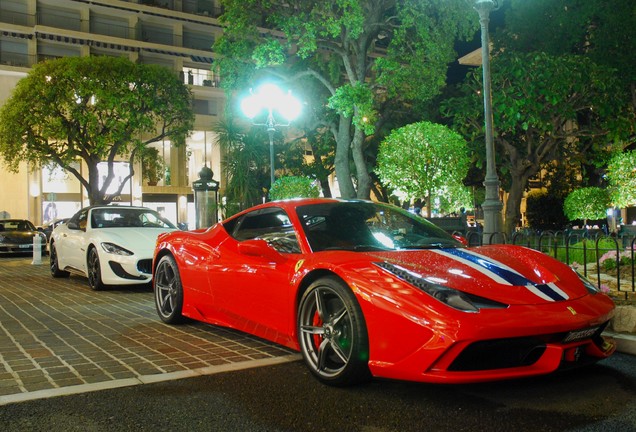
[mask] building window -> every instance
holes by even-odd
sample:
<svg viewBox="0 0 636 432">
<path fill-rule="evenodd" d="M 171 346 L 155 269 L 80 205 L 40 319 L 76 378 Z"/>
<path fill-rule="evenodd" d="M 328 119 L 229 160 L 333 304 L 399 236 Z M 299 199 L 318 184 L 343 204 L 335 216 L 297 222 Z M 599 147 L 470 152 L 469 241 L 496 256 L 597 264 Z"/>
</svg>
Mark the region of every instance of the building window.
<svg viewBox="0 0 636 432">
<path fill-rule="evenodd" d="M 214 35 L 212 34 L 197 33 L 195 32 L 184 30 L 183 37 L 183 46 L 188 48 L 207 51 L 212 51 L 212 47 L 214 43 Z"/>
<path fill-rule="evenodd" d="M 215 116 L 218 115 L 217 101 L 212 99 L 213 100 L 201 99 L 194 99 L 194 107 L 193 107 L 195 114 L 206 115 L 211 115 Z"/>
<path fill-rule="evenodd" d="M 81 20 L 79 11 L 63 9 L 57 6 L 51 7 L 40 4 L 38 10 L 38 24 L 62 29 L 77 31 L 81 31 Z"/>
<path fill-rule="evenodd" d="M 78 57 L 81 55 L 79 47 L 65 44 L 61 44 L 45 42 L 41 42 L 38 46 L 38 61 L 53 59 L 64 57 Z"/>
<path fill-rule="evenodd" d="M 91 33 L 123 38 L 132 39 L 133 32 L 131 30 L 126 19 L 120 19 L 113 17 L 95 14 L 91 16 L 90 25 L 90 29 Z"/>
<path fill-rule="evenodd" d="M 192 85 L 201 86 L 216 87 L 216 82 L 214 79 L 214 75 L 212 71 L 208 69 L 202 69 L 191 67 L 184 67 L 181 73 L 185 84 Z"/>
<path fill-rule="evenodd" d="M 141 40 L 148 42 L 167 45 L 174 45 L 174 37 L 172 29 L 167 29 L 162 26 L 158 26 L 147 23 L 141 23 Z"/>
<path fill-rule="evenodd" d="M 21 39 L 4 37 L 0 37 L 0 63 L 8 65 L 25 67 L 29 65 L 28 58 L 28 47 L 26 39 Z"/>
</svg>

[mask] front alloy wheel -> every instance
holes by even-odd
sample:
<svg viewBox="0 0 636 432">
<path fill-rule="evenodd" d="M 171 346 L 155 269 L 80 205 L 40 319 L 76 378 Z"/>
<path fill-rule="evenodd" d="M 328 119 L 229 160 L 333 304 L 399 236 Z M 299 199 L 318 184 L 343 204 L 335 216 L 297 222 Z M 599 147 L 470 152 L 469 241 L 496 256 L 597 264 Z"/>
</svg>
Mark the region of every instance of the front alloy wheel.
<svg viewBox="0 0 636 432">
<path fill-rule="evenodd" d="M 184 320 L 182 313 L 183 299 L 183 289 L 181 283 L 180 276 L 177 264 L 174 258 L 170 255 L 165 255 L 160 260 L 155 271 L 153 281 L 155 297 L 155 303 L 158 314 L 162 321 L 171 324 L 177 324 Z"/>
<path fill-rule="evenodd" d="M 101 267 L 98 253 L 95 247 L 91 247 L 88 254 L 87 263 L 87 272 L 89 285 L 93 290 L 97 291 L 105 289 L 105 285 L 102 281 L 101 271 Z"/>
<path fill-rule="evenodd" d="M 61 270 L 59 266 L 58 256 L 56 247 L 54 243 L 51 243 L 50 248 L 50 252 L 49 256 L 50 260 L 50 270 L 51 274 L 54 278 L 67 277 L 71 274 L 67 271 Z"/>
<path fill-rule="evenodd" d="M 321 381 L 327 384 L 339 386 L 350 385 L 368 380 L 370 376 L 368 365 L 368 338 L 363 315 L 357 300 L 349 288 L 337 277 L 325 277 L 316 281 L 307 289 L 300 302 L 298 317 L 298 333 L 300 348 L 306 364 L 314 375 Z"/>
</svg>

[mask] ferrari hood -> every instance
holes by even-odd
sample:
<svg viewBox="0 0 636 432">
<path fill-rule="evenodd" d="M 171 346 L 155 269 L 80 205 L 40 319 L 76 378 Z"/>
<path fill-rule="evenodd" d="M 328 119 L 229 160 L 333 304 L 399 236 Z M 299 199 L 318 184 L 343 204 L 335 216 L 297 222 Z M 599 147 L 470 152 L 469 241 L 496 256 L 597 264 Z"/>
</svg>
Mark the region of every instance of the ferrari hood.
<svg viewBox="0 0 636 432">
<path fill-rule="evenodd" d="M 588 292 L 574 271 L 565 265 L 543 254 L 522 247 L 488 246 L 479 248 L 455 248 L 373 253 L 375 257 L 383 261 L 380 267 L 402 279 L 421 278 L 427 282 L 444 286 L 507 304 L 538 304 L 571 300 L 586 295 Z"/>
</svg>

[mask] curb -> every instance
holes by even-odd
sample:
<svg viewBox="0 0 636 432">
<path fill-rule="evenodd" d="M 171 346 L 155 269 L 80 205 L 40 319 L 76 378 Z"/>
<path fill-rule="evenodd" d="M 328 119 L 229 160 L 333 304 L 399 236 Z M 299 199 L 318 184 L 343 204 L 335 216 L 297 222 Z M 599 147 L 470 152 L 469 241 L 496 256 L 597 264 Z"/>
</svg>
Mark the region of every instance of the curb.
<svg viewBox="0 0 636 432">
<path fill-rule="evenodd" d="M 610 332 L 611 331 L 607 331 L 602 334 L 612 338 L 616 340 L 617 344 L 617 351 L 620 352 L 633 355 L 636 355 L 636 335 L 630 334 Z"/>
</svg>

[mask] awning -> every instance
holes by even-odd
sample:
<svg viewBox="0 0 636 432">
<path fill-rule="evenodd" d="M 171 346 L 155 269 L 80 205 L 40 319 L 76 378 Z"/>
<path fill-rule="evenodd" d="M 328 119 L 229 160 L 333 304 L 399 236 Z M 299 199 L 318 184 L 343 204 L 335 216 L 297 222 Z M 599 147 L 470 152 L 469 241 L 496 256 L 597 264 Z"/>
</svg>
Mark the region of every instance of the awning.
<svg viewBox="0 0 636 432">
<path fill-rule="evenodd" d="M 85 45 L 89 44 L 89 41 L 85 39 L 71 37 L 52 34 L 42 33 L 37 32 L 35 36 L 39 39 L 46 40 L 50 40 L 59 42 L 70 43 L 74 44 Z"/>
<path fill-rule="evenodd" d="M 205 63 L 212 64 L 214 60 L 212 57 L 202 56 L 191 55 L 190 57 L 192 61 L 200 63 Z"/>
<path fill-rule="evenodd" d="M 1 32 L 2 36 L 27 39 L 32 39 L 34 35 L 30 34 L 27 34 L 10 31 L 3 31 Z"/>
</svg>

